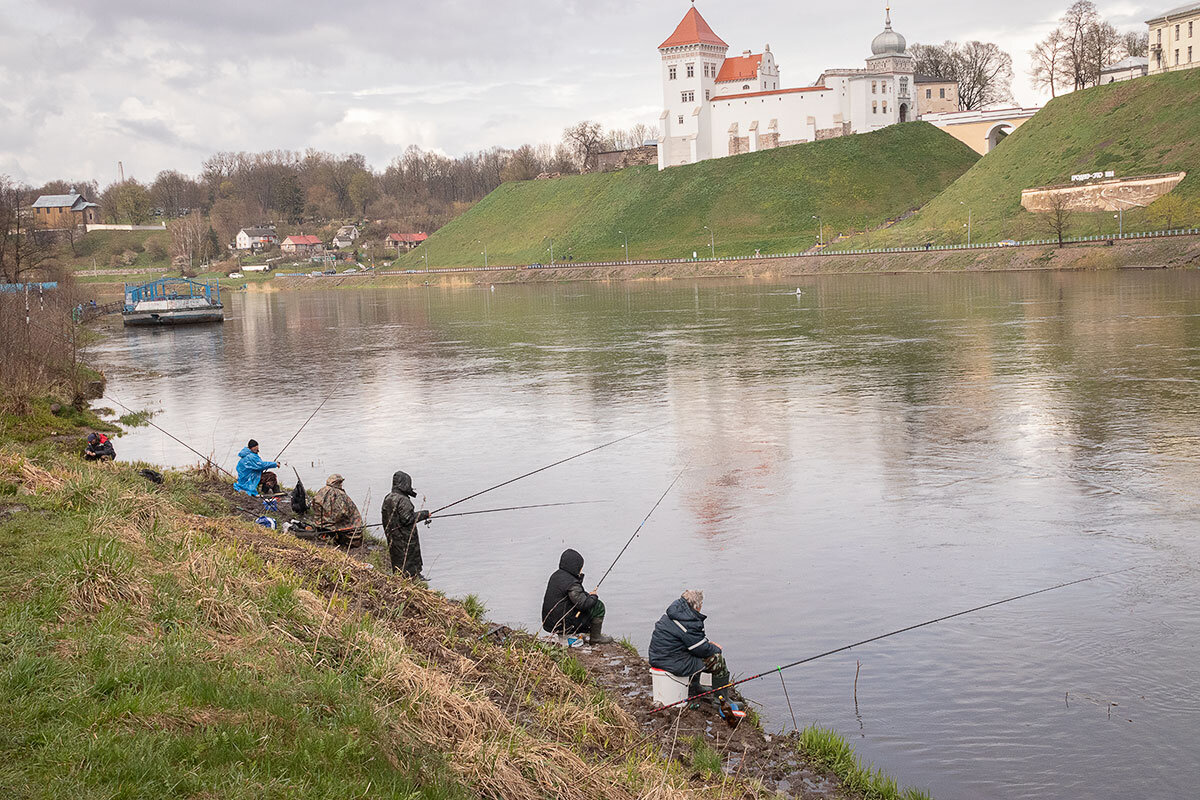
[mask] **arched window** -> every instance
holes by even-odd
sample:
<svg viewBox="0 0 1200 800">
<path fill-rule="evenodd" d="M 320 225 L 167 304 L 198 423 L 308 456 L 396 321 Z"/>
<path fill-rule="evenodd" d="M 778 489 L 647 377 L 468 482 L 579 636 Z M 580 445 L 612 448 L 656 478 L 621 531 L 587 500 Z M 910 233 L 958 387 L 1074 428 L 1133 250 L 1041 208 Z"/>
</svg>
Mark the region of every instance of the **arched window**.
<svg viewBox="0 0 1200 800">
<path fill-rule="evenodd" d="M 886 114 L 887 112 L 887 102 L 885 99 L 882 104 L 882 113 Z"/>
<path fill-rule="evenodd" d="M 872 113 L 874 114 L 878 113 L 878 103 L 873 101 L 872 104 Z"/>
</svg>

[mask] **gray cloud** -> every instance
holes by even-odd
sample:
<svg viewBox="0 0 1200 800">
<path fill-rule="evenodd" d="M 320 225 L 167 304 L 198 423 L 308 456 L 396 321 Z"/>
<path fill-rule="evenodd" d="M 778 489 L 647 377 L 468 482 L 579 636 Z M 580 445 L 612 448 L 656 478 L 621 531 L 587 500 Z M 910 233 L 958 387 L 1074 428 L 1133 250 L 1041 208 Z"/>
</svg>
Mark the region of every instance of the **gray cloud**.
<svg viewBox="0 0 1200 800">
<path fill-rule="evenodd" d="M 661 101 L 656 45 L 676 26 L 689 4 L 622 0 L 442 0 L 344 0 L 336 5 L 303 0 L 208 0 L 202 3 L 167 3 L 132 0 L 55 4 L 0 0 L 0 170 L 35 182 L 62 175 L 92 174 L 103 183 L 114 178 L 116 160 L 123 160 L 127 173 L 146 180 L 165 167 L 195 172 L 206 154 L 217 150 L 324 149 L 361 152 L 379 168 L 412 144 L 449 153 L 557 139 L 563 127 L 584 117 L 616 126 L 656 122 Z M 800 4 L 787 0 L 700 0 L 698 8 L 735 53 L 771 43 L 787 86 L 808 84 L 827 66 L 859 66 L 882 23 L 883 3 Z M 1025 78 L 1026 52 L 1067 5 L 1015 0 L 999 6 L 932 0 L 893 6 L 894 25 L 913 43 L 982 37 L 997 42 L 1015 56 L 1017 100 L 1038 103 Z M 1102 13 L 1132 28 L 1159 8 L 1134 2 L 1101 4 Z"/>
</svg>

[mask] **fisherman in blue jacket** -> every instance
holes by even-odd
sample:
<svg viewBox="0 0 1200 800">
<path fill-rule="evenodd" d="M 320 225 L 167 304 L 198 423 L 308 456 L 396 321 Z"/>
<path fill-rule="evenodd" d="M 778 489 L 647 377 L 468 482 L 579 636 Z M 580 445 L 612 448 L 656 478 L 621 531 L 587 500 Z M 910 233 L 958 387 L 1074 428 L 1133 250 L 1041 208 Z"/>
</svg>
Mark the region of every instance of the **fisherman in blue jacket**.
<svg viewBox="0 0 1200 800">
<path fill-rule="evenodd" d="M 238 478 L 234 485 L 235 490 L 239 491 L 251 496 L 258 496 L 258 489 L 263 471 L 280 466 L 277 462 L 265 461 L 258 455 L 259 447 L 258 442 L 251 438 L 246 446 L 238 453 L 239 461 L 236 469 Z"/>
<path fill-rule="evenodd" d="M 689 695 L 693 696 L 701 693 L 699 677 L 701 672 L 710 672 L 713 676 L 713 689 L 721 687 L 730 682 L 730 675 L 720 646 L 707 638 L 704 625 L 706 616 L 700 612 L 703 601 L 703 592 L 696 590 L 687 590 L 669 606 L 666 612 L 655 625 L 648 651 L 649 666 L 661 669 L 678 676 L 690 678 Z M 719 707 L 731 693 L 726 689 L 713 693 L 713 702 Z"/>
</svg>

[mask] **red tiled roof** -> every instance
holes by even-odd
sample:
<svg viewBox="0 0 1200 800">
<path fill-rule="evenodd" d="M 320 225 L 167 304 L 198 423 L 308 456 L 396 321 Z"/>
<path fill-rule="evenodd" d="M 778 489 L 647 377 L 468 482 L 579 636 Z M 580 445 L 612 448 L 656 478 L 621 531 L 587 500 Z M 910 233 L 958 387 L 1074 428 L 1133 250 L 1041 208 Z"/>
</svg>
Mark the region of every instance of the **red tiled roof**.
<svg viewBox="0 0 1200 800">
<path fill-rule="evenodd" d="M 313 235 L 294 235 L 286 238 L 283 243 L 297 245 L 318 245 L 322 244 L 322 240 L 318 237 Z"/>
<path fill-rule="evenodd" d="M 742 81 L 756 78 L 763 57 L 761 53 L 748 56 L 738 56 L 724 59 L 715 82 L 719 83 L 730 81 Z"/>
<path fill-rule="evenodd" d="M 804 87 L 776 90 L 717 96 L 712 98 L 712 102 L 737 99 L 804 92 L 817 91 L 827 91 L 829 87 L 821 86 L 813 86 L 809 87 Z"/>
<path fill-rule="evenodd" d="M 726 43 L 718 37 L 708 24 L 693 6 L 684 17 L 670 37 L 660 44 L 659 49 L 694 44 L 708 44 L 723 47 L 729 47 Z"/>
<path fill-rule="evenodd" d="M 421 232 L 417 233 L 407 233 L 399 234 L 393 233 L 388 235 L 387 240 L 391 242 L 418 243 L 428 239 L 428 234 Z"/>
</svg>

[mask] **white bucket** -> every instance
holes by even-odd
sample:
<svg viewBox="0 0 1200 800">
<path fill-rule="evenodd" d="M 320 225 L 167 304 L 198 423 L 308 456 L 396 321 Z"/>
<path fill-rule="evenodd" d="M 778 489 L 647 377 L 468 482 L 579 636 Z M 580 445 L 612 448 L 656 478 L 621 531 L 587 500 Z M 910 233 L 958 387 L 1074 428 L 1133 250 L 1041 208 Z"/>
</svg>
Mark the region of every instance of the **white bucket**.
<svg viewBox="0 0 1200 800">
<path fill-rule="evenodd" d="M 689 678 L 675 675 L 658 668 L 651 668 L 653 699 L 654 703 L 659 706 L 677 703 L 687 699 Z"/>
</svg>

